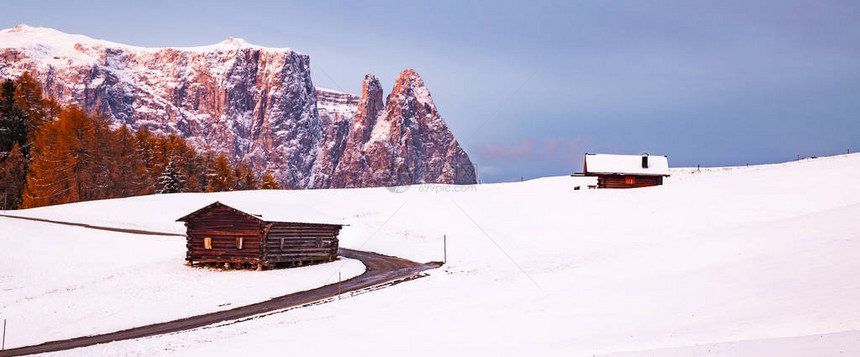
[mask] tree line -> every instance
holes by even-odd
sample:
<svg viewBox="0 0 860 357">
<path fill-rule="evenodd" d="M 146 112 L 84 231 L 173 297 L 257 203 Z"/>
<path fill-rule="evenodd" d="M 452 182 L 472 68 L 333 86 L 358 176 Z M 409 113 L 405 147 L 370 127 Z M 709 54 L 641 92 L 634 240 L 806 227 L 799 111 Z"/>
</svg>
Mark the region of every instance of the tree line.
<svg viewBox="0 0 860 357">
<path fill-rule="evenodd" d="M 98 113 L 88 113 L 74 105 L 61 106 L 53 98 L 43 98 L 40 86 L 28 72 L 15 79 L 5 79 L 0 86 L 0 192 L 0 201 L 5 209 L 27 208 L 89 200 L 116 198 L 159 193 L 192 192 L 210 192 L 280 188 L 270 172 L 256 173 L 248 162 L 231 163 L 225 155 L 208 151 L 198 152 L 184 139 L 174 134 L 166 136 L 158 135 L 144 128 L 133 132 L 126 126 L 112 129 L 108 118 Z"/>
</svg>

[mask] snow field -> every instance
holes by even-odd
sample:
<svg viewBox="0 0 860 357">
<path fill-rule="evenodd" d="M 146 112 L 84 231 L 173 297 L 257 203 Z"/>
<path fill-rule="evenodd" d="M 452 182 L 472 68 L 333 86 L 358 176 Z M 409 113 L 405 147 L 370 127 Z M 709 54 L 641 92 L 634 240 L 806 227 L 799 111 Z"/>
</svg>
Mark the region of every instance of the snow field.
<svg viewBox="0 0 860 357">
<path fill-rule="evenodd" d="M 0 217 L 0 246 L 9 248 L 0 250 L 0 316 L 8 319 L 7 348 L 113 331 L 227 309 L 266 300 L 270 298 L 317 287 L 338 281 L 337 272 L 341 271 L 345 279 L 362 274 L 365 268 L 358 260 L 344 259 L 330 263 L 291 269 L 264 271 L 223 271 L 212 269 L 185 266 L 185 239 L 180 237 L 146 236 L 112 232 Z"/>
<path fill-rule="evenodd" d="M 763 351 L 784 351 L 784 346 L 796 346 L 798 354 L 828 356 L 857 350 L 860 315 L 856 302 L 860 300 L 860 204 L 860 155 L 852 154 L 772 165 L 711 169 L 674 169 L 664 186 L 631 190 L 572 190 L 585 178 L 553 177 L 518 183 L 478 185 L 475 190 L 447 192 L 414 186 L 399 194 L 383 188 L 303 191 L 267 191 L 165 195 L 75 204 L 17 212 L 32 216 L 65 217 L 120 226 L 181 231 L 181 227 L 167 221 L 220 198 L 243 201 L 244 206 L 302 204 L 348 222 L 341 235 L 341 246 L 400 256 L 418 261 L 442 260 L 442 235 L 448 236 L 448 263 L 425 278 L 325 305 L 299 309 L 238 324 L 74 350 L 68 354 L 194 355 L 227 351 L 292 353 L 414 355 L 604 355 L 608 354 L 665 356 L 705 354 L 700 346 L 711 346 L 729 356 L 761 355 Z M 318 344 L 333 338 L 344 348 L 319 351 Z M 155 204 L 166 209 L 141 215 Z"/>
</svg>

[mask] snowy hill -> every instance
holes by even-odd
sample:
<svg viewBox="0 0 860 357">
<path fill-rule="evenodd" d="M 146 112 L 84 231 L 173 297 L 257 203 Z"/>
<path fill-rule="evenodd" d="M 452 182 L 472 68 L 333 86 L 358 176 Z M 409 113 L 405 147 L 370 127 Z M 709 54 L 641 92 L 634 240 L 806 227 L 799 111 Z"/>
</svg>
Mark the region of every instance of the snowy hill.
<svg viewBox="0 0 860 357">
<path fill-rule="evenodd" d="M 449 355 L 598 355 L 618 353 L 653 356 L 704 355 L 710 347 L 724 355 L 761 355 L 763 351 L 786 351 L 777 346 L 798 346 L 782 356 L 860 354 L 860 282 L 860 189 L 854 184 L 860 177 L 860 155 L 852 154 L 771 165 L 710 169 L 674 169 L 664 186 L 629 190 L 572 190 L 590 178 L 552 177 L 517 183 L 466 186 L 416 185 L 404 191 L 383 188 L 304 191 L 262 191 L 207 194 L 173 194 L 71 204 L 9 213 L 111 226 L 181 232 L 183 227 L 172 220 L 218 198 L 244 202 L 244 206 L 303 204 L 348 222 L 341 235 L 341 246 L 396 255 L 419 261 L 442 260 L 442 235 L 447 235 L 448 264 L 423 279 L 330 304 L 301 309 L 240 324 L 74 350 L 70 354 L 165 354 L 194 355 L 223 352 L 242 346 L 242 353 L 285 351 L 320 353 L 314 341 L 337 340 L 344 348 L 323 353 Z M 68 239 L 64 229 L 46 230 L 45 225 L 0 218 L 15 234 L 0 238 L 5 250 L 0 253 L 4 292 L 0 314 L 27 325 L 22 298 L 42 293 L 54 296 L 40 305 L 62 316 L 67 313 L 66 298 L 87 299 L 62 282 L 44 278 L 68 264 L 90 264 L 49 249 L 40 260 L 23 259 L 35 249 Z M 116 238 L 115 245 L 139 244 L 116 232 L 99 237 L 70 234 L 82 257 L 100 256 L 89 240 Z M 154 254 L 183 254 L 184 250 L 170 238 L 152 237 Z M 10 282 L 33 280 L 34 292 L 6 288 Z M 134 274 L 123 274 L 117 286 L 140 284 Z M 148 268 L 157 271 L 174 262 L 152 259 Z M 89 333 L 88 326 L 75 326 L 79 334 Z M 32 236 L 26 245 L 10 244 Z M 11 336 L 6 345 L 23 344 Z M 107 266 L 104 274 L 123 268 Z M 58 258 L 62 264 L 41 264 Z M 139 291 L 145 300 L 152 291 Z"/>
</svg>

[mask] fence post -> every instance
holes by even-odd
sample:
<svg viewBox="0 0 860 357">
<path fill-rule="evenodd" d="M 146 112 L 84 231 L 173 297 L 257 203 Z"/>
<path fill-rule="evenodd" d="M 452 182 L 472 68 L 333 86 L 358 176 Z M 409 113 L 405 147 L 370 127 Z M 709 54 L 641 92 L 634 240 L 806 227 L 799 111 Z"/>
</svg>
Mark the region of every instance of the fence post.
<svg viewBox="0 0 860 357">
<path fill-rule="evenodd" d="M 341 272 L 338 272 L 339 279 L 338 286 L 338 300 L 342 299 L 341 298 L 341 285 L 342 277 Z"/>
<path fill-rule="evenodd" d="M 447 262 L 447 236 L 445 235 L 443 235 L 443 264 L 446 264 Z"/>
<path fill-rule="evenodd" d="M 6 326 L 6 319 L 4 318 L 3 324 L 2 343 L 1 345 L 0 343 L 0 351 L 6 350 L 5 349 L 5 344 Z"/>
</svg>

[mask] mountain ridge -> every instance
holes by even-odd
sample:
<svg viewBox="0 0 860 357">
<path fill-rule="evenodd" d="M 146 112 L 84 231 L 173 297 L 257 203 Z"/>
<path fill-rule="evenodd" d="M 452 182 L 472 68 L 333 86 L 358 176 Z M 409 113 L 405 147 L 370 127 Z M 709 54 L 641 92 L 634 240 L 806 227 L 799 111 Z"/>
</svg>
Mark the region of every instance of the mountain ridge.
<svg viewBox="0 0 860 357">
<path fill-rule="evenodd" d="M 435 132 L 424 132 L 417 137 L 413 130 L 397 131 L 401 136 L 383 137 L 389 147 L 401 147 L 388 152 L 365 150 L 371 138 L 363 134 L 364 141 L 349 140 L 364 97 L 315 87 L 310 76 L 310 56 L 287 48 L 269 48 L 253 45 L 241 39 L 229 37 L 220 43 L 208 46 L 151 48 L 126 45 L 79 35 L 72 35 L 48 28 L 19 25 L 14 28 L 0 31 L 0 77 L 15 77 L 28 70 L 42 84 L 44 93 L 68 104 L 76 104 L 89 111 L 97 110 L 109 117 L 115 126 L 128 125 L 134 130 L 144 127 L 161 134 L 179 134 L 200 150 L 211 150 L 225 153 L 234 161 L 247 160 L 259 173 L 269 169 L 283 186 L 293 188 L 360 187 L 431 182 L 465 184 L 475 183 L 474 170 L 468 157 L 453 137 L 441 117 L 421 117 L 424 113 L 408 111 L 411 117 L 397 123 L 416 123 L 433 119 Z M 462 167 L 471 173 L 460 178 L 452 174 L 439 174 L 440 170 L 423 170 L 422 161 L 438 166 Z M 396 102 L 407 106 L 426 101 L 430 94 L 421 82 L 422 88 L 408 95 L 427 95 L 421 100 L 397 96 Z M 421 151 L 416 157 L 416 147 L 452 146 L 454 150 Z M 350 153 L 350 165 L 341 163 L 342 153 Z M 408 176 L 397 178 L 399 171 L 409 171 Z M 413 70 L 406 70 L 409 76 L 418 76 Z M 370 131 L 385 131 L 371 126 Z M 379 122 L 376 115 L 369 122 Z"/>
</svg>

